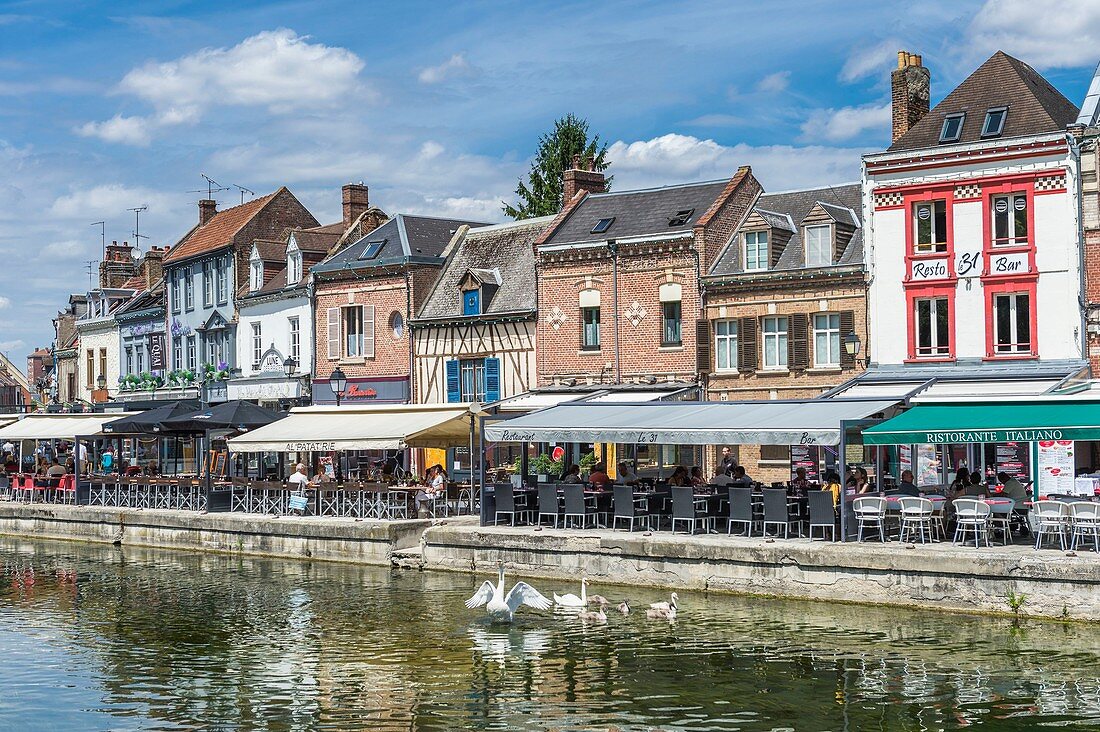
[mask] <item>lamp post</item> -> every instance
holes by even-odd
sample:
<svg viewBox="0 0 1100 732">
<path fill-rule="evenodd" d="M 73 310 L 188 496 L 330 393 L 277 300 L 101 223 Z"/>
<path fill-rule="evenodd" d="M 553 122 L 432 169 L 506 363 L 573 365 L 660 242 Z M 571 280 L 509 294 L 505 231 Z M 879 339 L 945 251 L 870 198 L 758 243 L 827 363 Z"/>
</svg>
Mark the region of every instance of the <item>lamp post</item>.
<svg viewBox="0 0 1100 732">
<path fill-rule="evenodd" d="M 338 366 L 330 375 L 328 383 L 335 395 L 336 401 L 336 405 L 340 407 L 340 402 L 347 385 L 347 377 Z"/>
<path fill-rule="evenodd" d="M 96 384 L 98 393 L 98 399 L 92 398 L 96 401 L 104 402 L 107 401 L 107 396 L 105 393 L 107 386 L 107 379 L 104 373 L 100 373 L 96 380 Z"/>
<path fill-rule="evenodd" d="M 843 342 L 846 354 L 855 359 L 859 354 L 861 347 L 861 340 L 857 334 L 853 331 L 844 337 L 844 341 Z"/>
<path fill-rule="evenodd" d="M 297 362 L 292 356 L 283 361 L 284 372 L 287 378 L 289 379 L 293 377 L 297 367 Z"/>
</svg>

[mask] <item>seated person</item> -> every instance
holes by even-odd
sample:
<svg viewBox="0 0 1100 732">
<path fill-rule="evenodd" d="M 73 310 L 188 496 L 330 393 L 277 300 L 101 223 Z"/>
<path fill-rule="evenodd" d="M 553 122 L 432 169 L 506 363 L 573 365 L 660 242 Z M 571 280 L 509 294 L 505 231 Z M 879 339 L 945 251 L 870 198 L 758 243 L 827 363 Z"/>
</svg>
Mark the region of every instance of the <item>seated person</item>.
<svg viewBox="0 0 1100 732">
<path fill-rule="evenodd" d="M 737 487 L 753 487 L 754 481 L 747 475 L 744 467 L 740 465 L 733 468 L 733 479 L 730 484 Z"/>
<path fill-rule="evenodd" d="M 306 465 L 302 463 L 298 463 L 295 468 L 295 472 L 289 477 L 288 482 L 292 489 L 302 490 L 309 481 Z"/>
<path fill-rule="evenodd" d="M 604 462 L 597 462 L 589 476 L 588 481 L 594 486 L 604 487 L 612 483 L 610 476 L 606 472 L 606 466 Z"/>
<path fill-rule="evenodd" d="M 839 504 L 841 493 L 841 482 L 839 474 L 833 470 L 826 474 L 822 490 L 831 492 L 833 497 L 833 502 L 834 508 Z"/>
<path fill-rule="evenodd" d="M 719 471 L 710 482 L 711 484 L 723 487 L 730 485 L 733 482 L 732 475 L 733 466 L 731 465 Z"/>
<path fill-rule="evenodd" d="M 579 465 L 572 463 L 563 476 L 562 482 L 568 484 L 578 484 L 582 483 Z"/>
<path fill-rule="evenodd" d="M 690 484 L 693 486 L 703 486 L 707 484 L 706 478 L 704 476 L 700 467 L 696 466 L 691 468 L 690 477 Z"/>
<path fill-rule="evenodd" d="M 921 492 L 914 482 L 914 473 L 910 470 L 904 470 L 901 475 L 901 479 L 896 489 L 897 494 L 912 496 L 918 496 Z"/>
<path fill-rule="evenodd" d="M 791 482 L 790 486 L 796 495 L 804 495 L 810 486 L 809 482 L 807 478 L 807 473 L 805 467 L 800 467 L 796 469 L 796 476 Z"/>
<path fill-rule="evenodd" d="M 49 467 L 46 471 L 47 477 L 60 477 L 66 474 L 65 468 L 61 465 L 56 457 L 53 458 Z"/>
<path fill-rule="evenodd" d="M 684 466 L 677 466 L 668 481 L 669 485 L 675 487 L 684 487 L 690 485 L 690 477 L 687 470 Z"/>
<path fill-rule="evenodd" d="M 637 485 L 639 481 L 638 477 L 630 467 L 628 463 L 624 461 L 618 462 L 618 483 L 628 485 Z"/>
<path fill-rule="evenodd" d="M 1015 500 L 1017 504 L 1021 504 L 1029 498 L 1025 487 L 1015 478 L 1002 471 L 997 474 L 997 479 L 1003 486 L 1003 490 L 1002 494 L 1006 497 Z"/>
</svg>

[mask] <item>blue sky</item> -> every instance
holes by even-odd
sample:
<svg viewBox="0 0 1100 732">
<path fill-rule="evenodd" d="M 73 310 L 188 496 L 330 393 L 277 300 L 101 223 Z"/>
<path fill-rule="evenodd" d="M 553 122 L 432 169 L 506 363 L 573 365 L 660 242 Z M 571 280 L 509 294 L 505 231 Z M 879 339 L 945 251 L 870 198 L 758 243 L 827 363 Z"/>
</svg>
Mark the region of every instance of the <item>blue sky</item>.
<svg viewBox="0 0 1100 732">
<path fill-rule="evenodd" d="M 85 262 L 100 256 L 97 220 L 107 221 L 107 240 L 132 240 L 133 216 L 125 209 L 148 204 L 142 222 L 143 244 L 172 244 L 194 223 L 201 174 L 263 194 L 285 184 L 325 223 L 339 218 L 339 185 L 361 179 L 370 186 L 372 202 L 386 210 L 500 219 L 500 200 L 508 200 L 540 134 L 562 113 L 581 114 L 610 146 L 617 189 L 726 177 L 747 163 L 769 191 L 859 179 L 859 154 L 883 148 L 889 140 L 888 76 L 900 48 L 922 54 L 932 73 L 933 104 L 998 47 L 1034 65 L 1076 104 L 1083 98 L 1100 50 L 1100 3 L 1079 0 L 1048 4 L 1038 22 L 1035 3 L 1020 0 L 902 3 L 866 2 L 466 2 L 236 2 L 0 2 L 0 348 L 16 361 L 52 336 L 51 319 L 70 293 L 87 289 Z M 241 201 L 236 190 L 218 195 L 222 207 Z"/>
</svg>

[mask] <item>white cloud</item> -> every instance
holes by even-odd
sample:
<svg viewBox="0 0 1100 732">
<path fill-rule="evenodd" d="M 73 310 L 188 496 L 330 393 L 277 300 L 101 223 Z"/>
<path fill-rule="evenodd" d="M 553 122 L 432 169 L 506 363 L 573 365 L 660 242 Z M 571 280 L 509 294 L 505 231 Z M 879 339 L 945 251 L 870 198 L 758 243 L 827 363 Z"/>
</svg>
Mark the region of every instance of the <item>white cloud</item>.
<svg viewBox="0 0 1100 732">
<path fill-rule="evenodd" d="M 143 187 L 132 187 L 119 184 L 103 184 L 87 188 L 74 189 L 54 200 L 49 209 L 51 216 L 64 219 L 87 219 L 97 217 L 115 217 L 128 208 L 149 204 L 151 211 L 162 217 L 176 202 L 168 195 Z"/>
<path fill-rule="evenodd" d="M 12 304 L 9 298 L 0 295 L 0 309 L 8 308 Z"/>
<path fill-rule="evenodd" d="M 713 140 L 671 133 L 653 139 L 633 142 L 618 141 L 609 146 L 608 157 L 618 190 L 704 180 L 728 178 L 742 165 L 751 165 L 755 175 L 768 190 L 792 189 L 859 179 L 861 149 L 819 146 L 753 146 L 742 143 L 726 147 Z"/>
<path fill-rule="evenodd" d="M 0 351 L 5 352 L 13 352 L 23 348 L 26 343 L 20 339 L 10 340 L 0 341 Z"/>
<path fill-rule="evenodd" d="M 476 69 L 470 65 L 463 53 L 456 53 L 440 64 L 422 69 L 418 75 L 418 80 L 425 84 L 436 84 L 449 79 L 471 76 L 476 73 Z"/>
<path fill-rule="evenodd" d="M 48 243 L 41 251 L 39 257 L 58 259 L 65 259 L 75 257 L 82 254 L 88 250 L 89 246 L 89 242 L 70 239 Z"/>
<path fill-rule="evenodd" d="M 288 28 L 259 33 L 230 48 L 206 48 L 169 62 L 151 62 L 128 72 L 118 86 L 117 93 L 133 96 L 152 105 L 155 113 L 147 117 L 124 117 L 120 115 L 103 122 L 90 122 L 76 129 L 82 135 L 99 137 L 107 141 L 135 145 L 147 144 L 156 128 L 196 123 L 214 106 L 262 107 L 272 114 L 283 114 L 300 107 L 334 106 L 352 99 L 360 103 L 368 94 L 357 78 L 365 63 L 348 49 L 309 42 Z"/>
<path fill-rule="evenodd" d="M 983 59 L 997 50 L 1002 50 L 1038 68 L 1092 66 L 1097 62 L 1096 50 L 1100 45 L 1100 4 L 1093 0 L 1063 0 L 1055 7 L 1047 8 L 1031 0 L 987 0 L 974 17 L 968 29 L 969 40 L 965 45 L 974 60 Z"/>
<path fill-rule="evenodd" d="M 841 81 L 851 83 L 873 74 L 883 74 L 883 79 L 888 71 L 893 68 L 892 61 L 896 59 L 897 51 L 904 48 L 901 41 L 891 38 L 872 46 L 859 49 L 849 56 L 841 70 L 839 77 Z"/>
<path fill-rule="evenodd" d="M 867 131 L 878 131 L 884 133 L 889 130 L 891 122 L 891 107 L 888 103 L 883 105 L 865 105 L 858 107 L 846 107 L 838 109 L 823 109 L 813 111 L 801 127 L 803 140 L 808 141 L 823 140 L 834 142 L 852 139 Z"/>
<path fill-rule="evenodd" d="M 780 71 L 768 75 L 764 77 L 758 82 L 756 87 L 758 91 L 768 93 L 780 93 L 788 88 L 791 72 L 789 71 Z"/>
</svg>

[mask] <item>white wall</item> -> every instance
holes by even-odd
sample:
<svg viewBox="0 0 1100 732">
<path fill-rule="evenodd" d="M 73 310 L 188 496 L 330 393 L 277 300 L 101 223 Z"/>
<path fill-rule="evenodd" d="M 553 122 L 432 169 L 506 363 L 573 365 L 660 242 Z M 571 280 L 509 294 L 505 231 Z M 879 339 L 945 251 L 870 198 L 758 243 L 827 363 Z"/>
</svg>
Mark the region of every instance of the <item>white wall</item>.
<svg viewBox="0 0 1100 732">
<path fill-rule="evenodd" d="M 118 393 L 118 379 L 120 374 L 118 329 L 113 320 L 104 321 L 104 327 L 91 329 L 86 326 L 79 328 L 80 332 L 79 349 L 77 363 L 77 398 L 92 402 L 92 395 L 99 372 L 100 365 L 99 358 L 100 349 L 106 349 L 107 361 L 106 379 L 108 392 L 113 396 Z M 86 363 L 86 354 L 89 349 L 95 350 L 94 372 L 91 378 L 92 389 L 88 388 L 88 377 Z"/>
<path fill-rule="evenodd" d="M 263 347 L 261 351 L 266 351 L 273 343 L 284 359 L 290 356 L 290 335 L 289 318 L 298 317 L 299 323 L 300 345 L 297 374 L 311 373 L 313 361 L 313 317 L 308 297 L 304 296 L 255 304 L 243 299 L 237 303 L 239 319 L 237 331 L 237 362 L 244 377 L 258 374 L 253 355 L 252 322 L 260 322 Z"/>
</svg>

